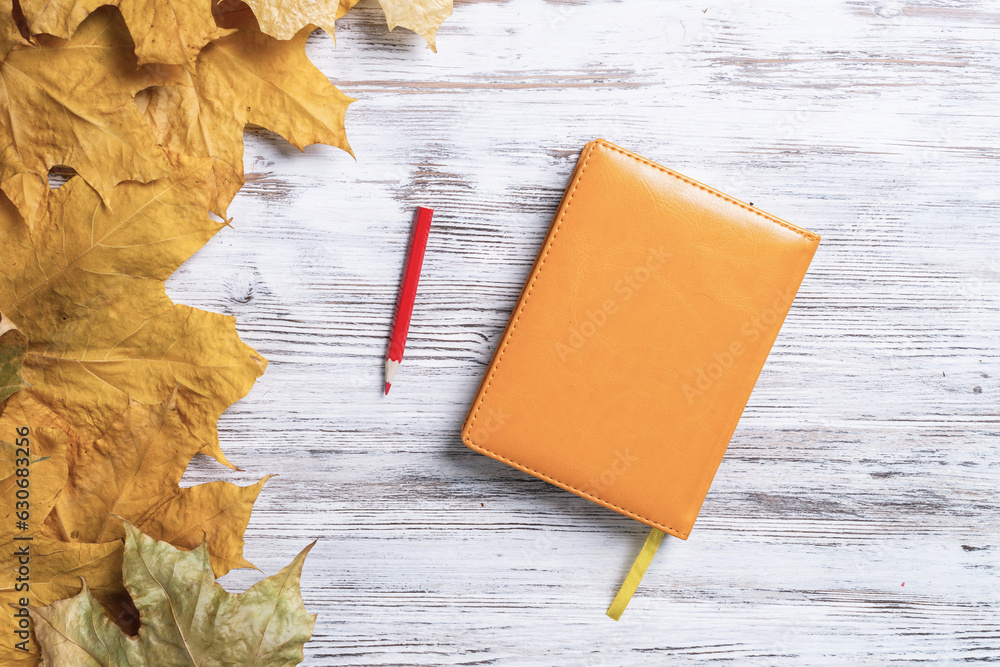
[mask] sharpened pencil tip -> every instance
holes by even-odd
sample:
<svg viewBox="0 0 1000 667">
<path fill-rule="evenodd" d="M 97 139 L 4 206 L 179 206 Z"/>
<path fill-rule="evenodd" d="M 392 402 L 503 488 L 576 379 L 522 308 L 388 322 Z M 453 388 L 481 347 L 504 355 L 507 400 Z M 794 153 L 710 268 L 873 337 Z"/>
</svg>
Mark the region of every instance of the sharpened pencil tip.
<svg viewBox="0 0 1000 667">
<path fill-rule="evenodd" d="M 385 394 L 386 396 L 389 392 L 389 391 L 391 384 L 388 382 L 386 382 L 385 387 Z"/>
</svg>

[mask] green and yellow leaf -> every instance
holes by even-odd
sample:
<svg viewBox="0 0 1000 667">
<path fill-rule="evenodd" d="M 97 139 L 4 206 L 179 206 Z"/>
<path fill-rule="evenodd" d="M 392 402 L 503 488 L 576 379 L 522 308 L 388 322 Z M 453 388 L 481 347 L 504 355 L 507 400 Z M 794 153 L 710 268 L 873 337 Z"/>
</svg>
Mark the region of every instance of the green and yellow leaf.
<svg viewBox="0 0 1000 667">
<path fill-rule="evenodd" d="M 183 665 L 254 665 L 258 667 L 286 667 L 303 661 L 303 645 L 311 636 L 316 616 L 305 611 L 299 587 L 303 561 L 314 543 L 305 547 L 289 565 L 239 594 L 231 594 L 216 583 L 205 542 L 192 551 L 182 551 L 165 542 L 156 541 L 125 521 L 124 583 L 141 614 L 142 624 L 136 637 L 126 635 L 102 613 L 100 605 L 87 587 L 74 597 L 29 610 L 46 664 L 64 667 L 97 667 Z"/>
</svg>

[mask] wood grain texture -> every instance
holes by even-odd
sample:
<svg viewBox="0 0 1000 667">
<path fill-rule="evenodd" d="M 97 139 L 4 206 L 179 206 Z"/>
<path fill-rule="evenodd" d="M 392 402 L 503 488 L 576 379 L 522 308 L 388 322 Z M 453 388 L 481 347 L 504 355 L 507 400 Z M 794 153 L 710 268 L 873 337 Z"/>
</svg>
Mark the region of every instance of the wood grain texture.
<svg viewBox="0 0 1000 667">
<path fill-rule="evenodd" d="M 306 607 L 319 615 L 306 665 L 655 665 L 707 660 L 751 665 L 1000 661 L 1000 117 L 1000 3 L 975 1 L 665 2 L 654 0 L 460 2 L 439 33 L 437 55 L 405 29 L 387 32 L 377 4 L 368 0 L 338 23 L 338 45 L 319 31 L 309 39 L 308 55 L 345 93 L 361 99 L 348 110 L 348 136 L 358 158 L 322 145 L 300 152 L 262 130 L 247 132 L 247 183 L 230 210 L 235 221 L 168 280 L 168 293 L 177 301 L 236 316 L 241 335 L 271 362 L 251 393 L 221 417 L 224 451 L 245 473 L 232 473 L 199 456 L 183 483 L 224 479 L 246 484 L 271 471 L 247 531 L 247 557 L 270 574 L 316 537 L 302 577 Z M 620 623 L 603 614 L 646 534 L 642 525 L 464 448 L 459 428 L 584 143 L 596 137 L 608 139 L 823 236 L 823 241 L 755 389 L 689 541 L 667 538 Z M 388 399 L 382 396 L 382 362 L 413 212 L 419 204 L 436 209 L 404 364 Z M 260 576 L 251 570 L 228 574 L 221 583 L 238 591 Z"/>
</svg>

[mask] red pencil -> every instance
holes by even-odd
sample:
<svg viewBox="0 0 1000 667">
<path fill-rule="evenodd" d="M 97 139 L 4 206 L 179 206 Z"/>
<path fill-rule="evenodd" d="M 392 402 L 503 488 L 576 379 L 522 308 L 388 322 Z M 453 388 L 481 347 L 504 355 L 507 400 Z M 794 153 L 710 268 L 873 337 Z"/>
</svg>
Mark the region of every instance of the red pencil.
<svg viewBox="0 0 1000 667">
<path fill-rule="evenodd" d="M 431 208 L 419 207 L 416 222 L 412 232 L 409 248 L 396 307 L 390 341 L 386 356 L 385 369 L 385 395 L 389 393 L 390 387 L 402 360 L 423 260 L 429 233 L 433 212 Z"/>
</svg>

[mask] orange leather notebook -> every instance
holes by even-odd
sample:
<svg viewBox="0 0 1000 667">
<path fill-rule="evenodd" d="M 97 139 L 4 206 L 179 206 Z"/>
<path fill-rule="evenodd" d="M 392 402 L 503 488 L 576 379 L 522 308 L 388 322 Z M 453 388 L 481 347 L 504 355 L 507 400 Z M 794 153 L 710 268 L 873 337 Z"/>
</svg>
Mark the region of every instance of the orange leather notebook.
<svg viewBox="0 0 1000 667">
<path fill-rule="evenodd" d="M 587 144 L 463 426 L 463 441 L 468 447 L 679 538 L 687 539 L 756 381 L 818 245 L 819 236 L 601 139 Z"/>
</svg>

